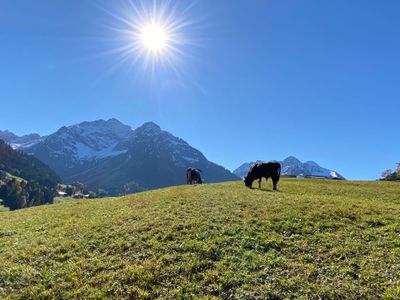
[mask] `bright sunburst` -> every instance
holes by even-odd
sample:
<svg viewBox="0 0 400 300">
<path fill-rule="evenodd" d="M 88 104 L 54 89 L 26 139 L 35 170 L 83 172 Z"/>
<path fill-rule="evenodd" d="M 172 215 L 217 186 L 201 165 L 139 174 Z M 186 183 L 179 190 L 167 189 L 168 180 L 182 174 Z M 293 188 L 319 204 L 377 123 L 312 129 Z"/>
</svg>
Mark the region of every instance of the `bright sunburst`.
<svg viewBox="0 0 400 300">
<path fill-rule="evenodd" d="M 192 6 L 187 6 L 184 2 L 160 1 L 124 1 L 122 7 L 115 11 L 106 10 L 113 18 L 114 22 L 110 27 L 115 33 L 119 41 L 119 46 L 114 48 L 112 52 L 117 54 L 120 58 L 119 64 L 130 61 L 132 67 L 138 64 L 147 69 L 151 69 L 152 73 L 160 68 L 172 70 L 178 73 L 178 66 L 187 55 L 187 51 L 194 43 L 193 38 L 189 38 L 190 33 L 190 29 L 196 22 L 189 16 L 189 12 Z"/>
<path fill-rule="evenodd" d="M 140 35 L 141 41 L 142 42 L 144 47 L 148 49 L 150 51 L 155 53 L 160 52 L 166 48 L 168 41 L 168 34 L 166 30 L 161 26 L 157 24 L 151 24 L 142 28 Z"/>
</svg>

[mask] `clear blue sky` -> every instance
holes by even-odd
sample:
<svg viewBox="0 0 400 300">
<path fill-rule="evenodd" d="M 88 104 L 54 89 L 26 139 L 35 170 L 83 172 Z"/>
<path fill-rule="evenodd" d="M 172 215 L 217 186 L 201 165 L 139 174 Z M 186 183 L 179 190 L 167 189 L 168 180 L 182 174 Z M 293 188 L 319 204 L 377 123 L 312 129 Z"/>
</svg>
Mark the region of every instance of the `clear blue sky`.
<svg viewBox="0 0 400 300">
<path fill-rule="evenodd" d="M 282 159 L 292 154 L 302 160 L 315 160 L 323 166 L 335 169 L 350 179 L 374 179 L 385 169 L 400 161 L 400 142 L 398 130 L 400 123 L 400 0 L 375 1 L 349 0 L 322 1 L 318 0 L 234 1 L 200 0 L 184 14 L 194 23 L 183 30 L 182 35 L 196 44 L 181 46 L 185 53 L 175 65 L 183 76 L 162 70 L 152 73 L 142 67 L 140 61 L 133 65 L 134 54 L 121 64 L 119 58 L 110 50 L 120 45 L 119 35 L 108 26 L 118 26 L 118 21 L 105 11 L 130 14 L 119 1 L 62 0 L 1 0 L 0 6 L 0 129 L 8 129 L 18 134 L 34 132 L 49 134 L 61 127 L 87 120 L 116 118 L 135 127 L 149 119 L 198 148 L 211 160 L 233 169 L 243 162 L 258 159 Z M 188 6 L 189 1 L 181 1 L 178 6 Z"/>
</svg>

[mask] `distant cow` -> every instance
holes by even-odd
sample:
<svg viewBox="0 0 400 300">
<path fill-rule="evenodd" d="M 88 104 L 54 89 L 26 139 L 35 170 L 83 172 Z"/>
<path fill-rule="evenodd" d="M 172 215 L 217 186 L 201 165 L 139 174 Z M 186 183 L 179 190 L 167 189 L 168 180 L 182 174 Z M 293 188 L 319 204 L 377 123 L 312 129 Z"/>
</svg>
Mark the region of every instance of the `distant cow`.
<svg viewBox="0 0 400 300">
<path fill-rule="evenodd" d="M 193 182 L 198 184 L 202 184 L 203 183 L 202 180 L 200 173 L 201 172 L 199 169 L 193 168 L 188 168 L 186 174 L 187 184 L 193 184 Z"/>
<path fill-rule="evenodd" d="M 251 187 L 254 180 L 258 179 L 259 183 L 259 187 L 261 190 L 261 183 L 263 176 L 268 182 L 268 178 L 272 177 L 271 178 L 273 182 L 273 189 L 276 190 L 277 188 L 277 184 L 280 178 L 281 170 L 281 166 L 279 162 L 275 161 L 270 161 L 272 162 L 263 162 L 254 164 L 250 169 L 247 175 L 244 179 L 244 182 L 246 186 L 250 188 Z"/>
</svg>

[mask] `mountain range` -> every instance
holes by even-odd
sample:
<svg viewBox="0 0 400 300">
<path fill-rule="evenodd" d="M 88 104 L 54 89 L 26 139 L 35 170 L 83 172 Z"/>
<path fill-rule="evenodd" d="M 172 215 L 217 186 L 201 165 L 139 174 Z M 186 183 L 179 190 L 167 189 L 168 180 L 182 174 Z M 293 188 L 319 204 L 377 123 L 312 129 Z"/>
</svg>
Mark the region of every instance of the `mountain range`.
<svg viewBox="0 0 400 300">
<path fill-rule="evenodd" d="M 65 183 L 80 182 L 85 184 L 91 189 L 101 188 L 106 190 L 111 194 L 122 194 L 186 183 L 185 172 L 188 166 L 200 169 L 205 182 L 218 182 L 238 179 L 238 177 L 225 168 L 207 160 L 205 156 L 198 150 L 192 147 L 185 141 L 160 128 L 156 123 L 148 122 L 135 129 L 115 119 L 91 121 L 61 128 L 54 133 L 45 137 L 35 134 L 19 137 L 8 131 L 0 131 L 0 139 L 3 139 L 14 148 L 20 149 L 36 157 L 56 171 Z"/>
<path fill-rule="evenodd" d="M 21 149 L 28 148 L 43 140 L 46 137 L 42 137 L 38 134 L 34 133 L 22 136 L 18 136 L 11 132 L 7 130 L 4 131 L 0 130 L 0 140 L 4 140 L 5 141 L 13 147 L 11 148 L 17 149 Z"/>
<path fill-rule="evenodd" d="M 308 161 L 303 163 L 295 157 L 291 156 L 281 161 L 280 161 L 282 169 L 281 170 L 281 175 L 285 176 L 308 177 L 308 176 L 315 177 L 322 177 L 330 179 L 336 179 L 345 180 L 345 178 L 336 171 L 327 169 L 320 166 L 314 161 Z M 255 162 L 248 162 L 243 164 L 233 171 L 234 174 L 241 178 L 242 178 L 246 175 L 250 168 Z"/>
<path fill-rule="evenodd" d="M 34 156 L 46 164 L 58 174 L 64 183 L 82 182 L 90 189 L 104 189 L 112 195 L 122 194 L 163 187 L 182 184 L 186 183 L 185 172 L 188 166 L 200 169 L 205 182 L 215 182 L 236 180 L 245 176 L 253 162 L 245 163 L 232 172 L 210 161 L 198 150 L 192 147 L 185 141 L 160 128 L 156 123 L 148 122 L 139 127 L 134 129 L 116 119 L 108 119 L 81 123 L 62 127 L 54 133 L 47 136 L 41 136 L 37 134 L 18 136 L 9 131 L 0 131 L 0 138 L 10 144 L 14 149 L 18 149 Z M 338 172 L 321 167 L 316 162 L 308 161 L 304 163 L 292 156 L 281 161 L 282 167 L 282 175 L 302 177 L 313 176 L 334 179 L 345 179 Z"/>
</svg>

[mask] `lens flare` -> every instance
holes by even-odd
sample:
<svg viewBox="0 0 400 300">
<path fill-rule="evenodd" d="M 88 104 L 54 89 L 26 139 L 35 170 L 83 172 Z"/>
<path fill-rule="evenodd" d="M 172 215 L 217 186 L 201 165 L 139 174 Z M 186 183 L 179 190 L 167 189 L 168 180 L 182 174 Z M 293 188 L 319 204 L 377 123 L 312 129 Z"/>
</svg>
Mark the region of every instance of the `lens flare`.
<svg viewBox="0 0 400 300">
<path fill-rule="evenodd" d="M 147 70 L 150 69 L 152 74 L 161 70 L 180 72 L 179 67 L 188 56 L 192 46 L 197 46 L 197 43 L 193 37 L 189 38 L 192 30 L 198 22 L 190 15 L 190 11 L 193 7 L 194 3 L 183 2 L 179 1 L 174 2 L 170 1 L 132 1 L 130 0 L 121 2 L 121 7 L 111 10 L 104 9 L 108 14 L 112 16 L 112 24 L 107 27 L 114 32 L 118 45 L 113 48 L 110 52 L 119 57 L 119 65 L 129 61 L 132 68 L 138 65 Z"/>
</svg>

